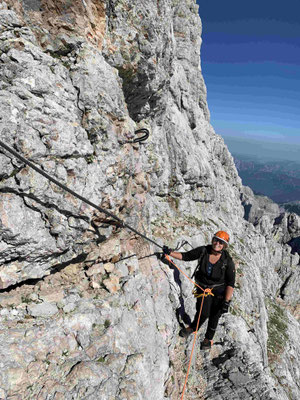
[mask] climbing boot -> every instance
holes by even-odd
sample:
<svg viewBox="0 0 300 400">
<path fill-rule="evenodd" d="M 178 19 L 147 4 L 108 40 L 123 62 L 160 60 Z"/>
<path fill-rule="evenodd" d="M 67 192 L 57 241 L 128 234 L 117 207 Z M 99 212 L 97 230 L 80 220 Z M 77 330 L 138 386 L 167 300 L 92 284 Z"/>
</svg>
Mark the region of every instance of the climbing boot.
<svg viewBox="0 0 300 400">
<path fill-rule="evenodd" d="M 187 338 L 188 336 L 194 332 L 194 330 L 190 327 L 186 327 L 188 328 L 182 328 L 179 332 L 179 336 Z"/>
<path fill-rule="evenodd" d="M 212 346 L 213 342 L 213 341 L 206 338 L 201 342 L 200 349 L 203 350 L 210 350 Z"/>
</svg>

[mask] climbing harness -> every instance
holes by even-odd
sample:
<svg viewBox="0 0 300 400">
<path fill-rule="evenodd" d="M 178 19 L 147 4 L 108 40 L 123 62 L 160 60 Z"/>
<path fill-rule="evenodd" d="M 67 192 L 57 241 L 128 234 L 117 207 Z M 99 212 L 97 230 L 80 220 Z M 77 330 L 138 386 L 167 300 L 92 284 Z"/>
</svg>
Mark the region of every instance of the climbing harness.
<svg viewBox="0 0 300 400">
<path fill-rule="evenodd" d="M 192 292 L 195 298 L 199 298 L 204 297 L 210 296 L 208 295 L 214 296 L 214 294 L 212 292 L 213 288 L 209 288 L 205 289 L 205 291 L 204 292 L 199 294 L 197 288 L 195 287 Z"/>
<path fill-rule="evenodd" d="M 183 271 L 172 261 L 168 255 L 165 255 L 166 260 L 170 263 L 182 273 L 188 280 L 194 284 L 194 291 L 196 290 L 197 292 L 197 288 L 201 289 L 203 293 L 196 297 L 202 298 L 201 304 L 195 332 L 193 332 L 194 336 L 191 354 L 190 358 L 187 372 L 183 389 L 182 393 L 181 400 L 183 400 L 189 374 L 192 361 L 196 340 L 199 327 L 200 319 L 203 307 L 204 299 L 206 297 L 210 295 L 215 296 L 212 292 L 213 288 L 203 288 L 198 284 L 188 277 L 188 275 Z"/>
<path fill-rule="evenodd" d="M 162 249 L 162 246 L 138 231 L 127 224 L 125 222 L 115 215 L 97 205 L 75 192 L 71 189 L 66 186 L 55 179 L 38 167 L 33 163 L 22 156 L 17 152 L 0 140 L 0 145 L 7 151 L 12 154 L 17 158 L 43 176 L 50 181 L 64 190 L 68 192 L 82 201 L 87 204 L 99 211 L 105 214 L 119 223 L 123 227 L 128 229 L 160 248 Z"/>
<path fill-rule="evenodd" d="M 139 134 L 142 133 L 145 135 L 141 136 L 134 138 L 136 139 L 130 140 L 123 142 L 123 144 L 130 143 L 140 143 L 144 142 L 148 139 L 149 135 L 149 130 L 145 128 L 142 128 L 135 131 L 135 134 Z"/>
<path fill-rule="evenodd" d="M 224 286 L 224 283 L 220 283 L 222 284 L 215 284 L 210 286 L 205 289 L 210 289 L 210 292 L 207 291 L 206 294 L 202 293 L 199 294 L 197 288 L 198 287 L 194 287 L 193 291 L 192 292 L 195 298 L 201 298 L 203 296 L 207 297 L 209 295 L 215 296 L 214 295 L 212 292 L 212 290 L 221 286 Z M 198 282 L 199 286 L 205 286 L 205 284 L 203 284 L 200 282 Z M 202 290 L 204 290 L 203 288 Z"/>
</svg>

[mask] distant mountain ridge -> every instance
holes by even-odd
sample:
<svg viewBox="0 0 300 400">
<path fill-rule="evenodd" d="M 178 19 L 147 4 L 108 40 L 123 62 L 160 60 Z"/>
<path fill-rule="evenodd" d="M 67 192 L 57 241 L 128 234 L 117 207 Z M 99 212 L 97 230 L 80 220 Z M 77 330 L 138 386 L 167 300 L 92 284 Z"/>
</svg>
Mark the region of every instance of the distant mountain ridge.
<svg viewBox="0 0 300 400">
<path fill-rule="evenodd" d="M 261 194 L 267 196 L 277 203 L 283 206 L 289 211 L 296 212 L 300 215 L 300 163 L 285 161 L 264 161 L 251 160 L 239 155 L 233 155 L 235 164 L 244 185 L 248 186 L 257 194 Z"/>
<path fill-rule="evenodd" d="M 285 209 L 287 211 L 291 213 L 295 213 L 299 215 L 300 215 L 300 201 L 294 201 L 296 202 L 284 203 L 283 206 Z"/>
</svg>

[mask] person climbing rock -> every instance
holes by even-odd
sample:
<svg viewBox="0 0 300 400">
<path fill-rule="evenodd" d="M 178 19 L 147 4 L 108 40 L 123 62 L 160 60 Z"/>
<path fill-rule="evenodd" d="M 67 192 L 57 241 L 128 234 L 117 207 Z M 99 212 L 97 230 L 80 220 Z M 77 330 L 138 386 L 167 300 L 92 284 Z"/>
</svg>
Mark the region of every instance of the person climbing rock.
<svg viewBox="0 0 300 400">
<path fill-rule="evenodd" d="M 200 318 L 199 327 L 208 319 L 208 324 L 204 340 L 201 343 L 201 349 L 205 350 L 211 348 L 212 344 L 212 340 L 216 331 L 219 319 L 222 314 L 228 312 L 234 289 L 235 279 L 235 266 L 231 257 L 226 249 L 229 243 L 229 236 L 227 232 L 223 231 L 219 231 L 213 236 L 211 245 L 201 246 L 186 252 L 180 252 L 174 251 L 166 246 L 163 246 L 163 253 L 179 260 L 188 261 L 198 260 L 198 264 L 193 275 L 197 284 L 204 289 L 208 288 L 212 289 L 212 294 L 204 297 L 203 307 Z M 195 286 L 193 293 L 197 299 L 196 308 L 196 313 L 193 322 L 187 327 L 180 330 L 179 335 L 183 337 L 187 337 L 196 330 L 199 315 L 203 296 L 203 291 L 199 288 Z"/>
</svg>

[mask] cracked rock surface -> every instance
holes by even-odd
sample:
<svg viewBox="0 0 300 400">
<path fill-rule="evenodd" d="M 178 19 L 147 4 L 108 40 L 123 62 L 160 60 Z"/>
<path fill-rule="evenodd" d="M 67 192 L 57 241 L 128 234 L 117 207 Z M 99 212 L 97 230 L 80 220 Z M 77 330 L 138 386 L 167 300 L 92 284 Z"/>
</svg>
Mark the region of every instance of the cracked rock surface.
<svg viewBox="0 0 300 400">
<path fill-rule="evenodd" d="M 229 150 L 210 124 L 205 85 L 201 72 L 200 53 L 202 27 L 195 0 L 132 0 L 82 1 L 8 0 L 0 3 L 0 139 L 60 182 L 158 243 L 185 251 L 210 242 L 212 235 L 219 229 L 228 231 L 231 237 L 230 252 L 236 264 L 237 278 L 231 312 L 221 318 L 212 350 L 208 353 L 199 352 L 199 338 L 184 399 L 232 399 L 295 400 L 300 397 L 299 295 L 299 218 L 294 214 L 285 214 L 267 198 L 257 198 L 249 188 L 243 187 Z M 155 256 L 159 249 L 116 221 L 58 187 L 0 147 L 0 399 L 19 400 L 29 399 L 174 400 L 180 398 L 193 342 L 178 337 L 178 330 L 193 317 L 195 306 L 191 283 Z M 143 143 L 131 143 L 138 128 L 147 128 L 151 136 Z M 180 266 L 190 277 L 197 263 L 180 262 Z"/>
</svg>

